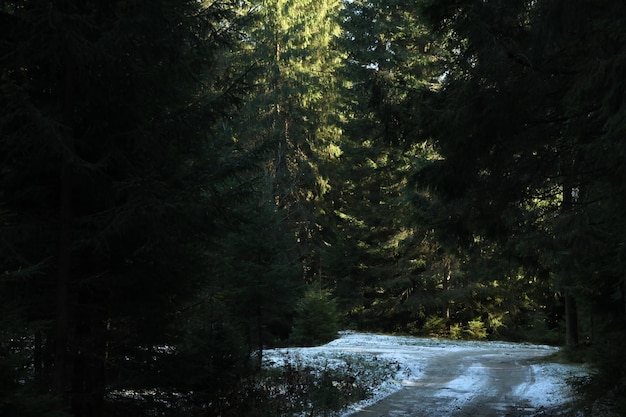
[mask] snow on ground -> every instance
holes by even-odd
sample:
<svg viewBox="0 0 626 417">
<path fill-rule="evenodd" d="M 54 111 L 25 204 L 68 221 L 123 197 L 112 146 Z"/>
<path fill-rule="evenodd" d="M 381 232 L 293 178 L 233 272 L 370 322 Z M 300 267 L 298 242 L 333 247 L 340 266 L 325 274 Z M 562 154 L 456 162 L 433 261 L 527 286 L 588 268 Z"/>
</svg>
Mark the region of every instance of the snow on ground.
<svg viewBox="0 0 626 417">
<path fill-rule="evenodd" d="M 403 388 L 403 386 L 417 384 L 427 363 L 432 359 L 443 353 L 462 352 L 472 353 L 487 349 L 505 355 L 514 355 L 516 350 L 523 350 L 527 356 L 529 352 L 534 356 L 538 357 L 550 355 L 559 349 L 551 346 L 488 341 L 458 341 L 429 338 L 394 336 L 346 331 L 341 333 L 339 338 L 325 345 L 317 347 L 271 349 L 264 352 L 266 366 L 279 366 L 287 361 L 297 361 L 302 364 L 320 369 L 344 364 L 352 360 L 381 373 L 379 378 L 372 378 L 372 397 L 354 406 L 355 409 L 366 407 Z M 558 364 L 543 363 L 531 365 L 537 384 L 523 384 L 516 388 L 516 395 L 527 399 L 536 406 L 549 406 L 563 403 L 569 398 L 569 392 L 564 376 L 580 374 L 579 368 Z M 472 368 L 465 374 L 449 382 L 446 387 L 458 393 L 468 392 L 484 382 L 484 371 L 479 368 Z M 353 411 L 343 413 L 344 417 L 350 415 Z"/>
<path fill-rule="evenodd" d="M 439 392 L 436 396 L 450 399 L 452 395 L 455 402 L 458 403 L 463 404 L 469 401 L 473 395 L 473 391 L 481 390 L 487 385 L 486 370 L 485 368 L 477 367 L 470 367 L 466 373 L 458 377 L 447 383 L 446 389 Z"/>
<path fill-rule="evenodd" d="M 532 404 L 538 407 L 551 407 L 565 402 L 571 398 L 571 393 L 567 381 L 568 378 L 581 377 L 585 376 L 585 372 L 580 366 L 567 365 L 552 363 L 530 365 L 535 376 L 535 383 L 529 386 L 519 386 L 515 394 L 521 397 L 527 398 Z"/>
</svg>

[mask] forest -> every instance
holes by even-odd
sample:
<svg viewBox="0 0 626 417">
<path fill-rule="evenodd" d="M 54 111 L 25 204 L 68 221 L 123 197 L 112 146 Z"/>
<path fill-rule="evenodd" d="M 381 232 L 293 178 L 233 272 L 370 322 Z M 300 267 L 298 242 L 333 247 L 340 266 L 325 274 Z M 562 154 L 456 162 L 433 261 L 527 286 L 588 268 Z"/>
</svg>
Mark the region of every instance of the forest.
<svg viewBox="0 0 626 417">
<path fill-rule="evenodd" d="M 223 416 L 288 416 L 265 390 L 262 358 L 267 347 L 327 343 L 342 329 L 424 336 L 522 341 L 557 345 L 594 368 L 587 392 L 591 399 L 611 393 L 616 413 L 626 412 L 626 111 L 626 2 L 599 0 L 0 0 L 0 415 L 30 417 Z M 120 395 L 129 391 L 152 393 L 141 398 Z"/>
</svg>

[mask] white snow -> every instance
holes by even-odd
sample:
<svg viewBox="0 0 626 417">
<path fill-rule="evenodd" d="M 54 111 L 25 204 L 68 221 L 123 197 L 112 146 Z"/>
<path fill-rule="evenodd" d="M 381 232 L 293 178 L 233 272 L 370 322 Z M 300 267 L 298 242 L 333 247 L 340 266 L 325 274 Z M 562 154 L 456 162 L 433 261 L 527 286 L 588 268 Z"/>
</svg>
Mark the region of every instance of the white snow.
<svg viewBox="0 0 626 417">
<path fill-rule="evenodd" d="M 378 401 L 408 385 L 418 385 L 424 369 L 429 360 L 445 353 L 458 352 L 474 353 L 485 349 L 500 355 L 514 355 L 516 350 L 535 357 L 547 356 L 559 349 L 551 346 L 488 341 L 460 341 L 375 334 L 347 331 L 341 333 L 339 338 L 323 346 L 306 348 L 287 348 L 266 350 L 264 354 L 267 366 L 279 366 L 287 361 L 299 361 L 304 365 L 321 368 L 338 365 L 352 359 L 384 371 L 378 379 L 373 378 L 371 398 L 352 406 L 353 410 L 344 412 L 343 417 L 350 415 L 357 409 L 365 407 Z M 516 387 L 514 394 L 529 401 L 534 407 L 547 406 L 564 403 L 570 395 L 565 379 L 569 376 L 582 373 L 580 368 L 558 364 L 543 363 L 532 365 L 533 383 L 526 383 Z M 446 390 L 437 395 L 446 396 L 454 395 L 455 401 L 464 402 L 470 392 L 485 383 L 484 368 L 470 366 L 466 372 L 446 385 Z"/>
<path fill-rule="evenodd" d="M 571 393 L 566 379 L 573 377 L 582 377 L 585 373 L 582 368 L 571 365 L 567 365 L 552 363 L 550 364 L 531 365 L 532 371 L 535 377 L 533 384 L 529 385 L 522 384 L 517 389 L 515 394 L 526 399 L 536 407 L 548 407 L 560 404 L 571 398 Z"/>
<path fill-rule="evenodd" d="M 438 397 L 453 398 L 455 402 L 462 403 L 468 402 L 473 395 L 473 391 L 479 390 L 488 383 L 486 377 L 485 379 L 486 369 L 479 367 L 470 367 L 466 373 L 451 381 L 446 385 L 445 389 L 436 395 Z"/>
</svg>

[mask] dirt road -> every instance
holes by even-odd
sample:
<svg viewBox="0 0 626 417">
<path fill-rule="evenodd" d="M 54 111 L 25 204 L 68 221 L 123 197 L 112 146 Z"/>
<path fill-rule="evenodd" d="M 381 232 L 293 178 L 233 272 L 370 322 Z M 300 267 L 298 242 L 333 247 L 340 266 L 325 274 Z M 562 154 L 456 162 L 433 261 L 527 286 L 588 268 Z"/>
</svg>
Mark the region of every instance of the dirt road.
<svg viewBox="0 0 626 417">
<path fill-rule="evenodd" d="M 444 348 L 440 354 L 429 359 L 420 378 L 414 381 L 405 381 L 401 390 L 370 406 L 365 407 L 350 416 L 355 417 L 445 417 L 484 417 L 557 415 L 543 405 L 549 396 L 563 398 L 563 393 L 549 392 L 555 387 L 545 383 L 545 376 L 540 374 L 540 368 L 534 365 L 540 357 L 545 356 L 547 352 L 534 349 L 517 348 L 514 352 L 504 349 L 485 349 L 457 352 L 446 352 Z M 546 396 L 538 400 L 537 396 Z"/>
</svg>

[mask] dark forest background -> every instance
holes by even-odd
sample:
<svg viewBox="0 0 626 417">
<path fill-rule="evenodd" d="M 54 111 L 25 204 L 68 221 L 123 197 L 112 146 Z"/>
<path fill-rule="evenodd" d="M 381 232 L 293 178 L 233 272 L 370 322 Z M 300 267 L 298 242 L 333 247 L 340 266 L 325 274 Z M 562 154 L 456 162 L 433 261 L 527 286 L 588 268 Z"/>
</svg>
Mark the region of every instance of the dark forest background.
<svg viewBox="0 0 626 417">
<path fill-rule="evenodd" d="M 556 344 L 593 364 L 593 396 L 606 391 L 624 399 L 626 322 L 626 3 L 604 0 L 369 0 L 150 0 L 1 0 L 0 13 L 0 415 L 29 417 L 157 415 L 281 415 L 279 410 L 268 411 L 258 384 L 265 347 L 325 343 L 341 328 L 454 338 L 486 338 Z M 138 401 L 120 392 L 150 392 Z"/>
</svg>

